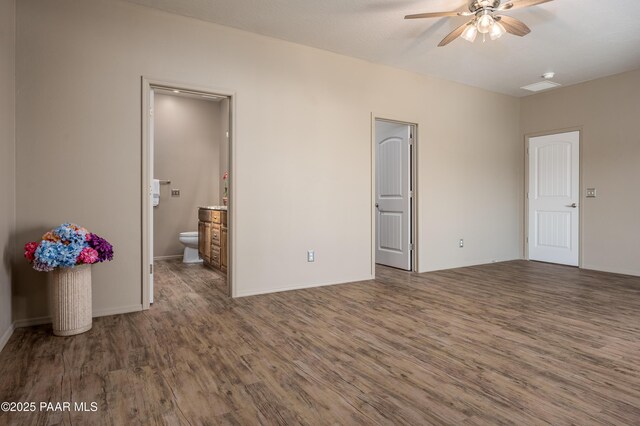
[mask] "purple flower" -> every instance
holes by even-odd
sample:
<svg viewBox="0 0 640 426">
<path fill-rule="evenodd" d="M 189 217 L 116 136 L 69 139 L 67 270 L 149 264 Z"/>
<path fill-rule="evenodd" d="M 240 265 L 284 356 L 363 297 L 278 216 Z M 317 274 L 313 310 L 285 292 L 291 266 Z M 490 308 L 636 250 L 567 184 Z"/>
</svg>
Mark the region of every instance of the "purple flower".
<svg viewBox="0 0 640 426">
<path fill-rule="evenodd" d="M 98 262 L 111 261 L 113 258 L 113 248 L 111 244 L 107 241 L 101 237 L 95 234 L 91 233 L 90 238 L 88 242 L 89 246 L 94 249 L 98 252 Z"/>
<path fill-rule="evenodd" d="M 48 272 L 53 270 L 55 268 L 44 263 L 40 262 L 36 260 L 36 261 L 33 262 L 33 269 L 35 269 L 37 271 L 44 272 Z"/>
</svg>

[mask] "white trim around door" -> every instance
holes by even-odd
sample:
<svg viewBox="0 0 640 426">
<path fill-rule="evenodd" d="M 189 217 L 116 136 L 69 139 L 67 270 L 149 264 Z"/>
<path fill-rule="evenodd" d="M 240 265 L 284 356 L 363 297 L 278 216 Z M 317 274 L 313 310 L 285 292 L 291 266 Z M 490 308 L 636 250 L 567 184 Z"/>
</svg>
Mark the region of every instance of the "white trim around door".
<svg viewBox="0 0 640 426">
<path fill-rule="evenodd" d="M 527 183 L 527 255 L 529 260 L 576 266 L 580 265 L 580 221 L 581 199 L 580 170 L 580 131 L 568 131 L 564 132 L 527 137 Z"/>
<path fill-rule="evenodd" d="M 378 201 L 376 186 L 378 161 L 377 154 L 377 147 L 378 143 L 376 133 L 376 122 L 383 122 L 405 126 L 411 131 L 410 139 L 409 154 L 410 158 L 409 165 L 410 180 L 409 189 L 411 194 L 409 212 L 410 258 L 410 265 L 409 269 L 414 272 L 418 271 L 418 251 L 419 247 L 418 242 L 418 179 L 418 143 L 419 123 L 392 118 L 388 115 L 380 114 L 372 114 L 371 119 L 371 169 L 372 171 L 371 180 L 371 275 L 375 277 L 376 256 L 378 251 L 377 233 Z"/>
<path fill-rule="evenodd" d="M 153 261 L 151 243 L 151 222 L 150 217 L 152 210 L 151 200 L 149 195 L 152 183 L 150 174 L 152 157 L 152 134 L 150 114 L 152 114 L 152 94 L 154 88 L 171 89 L 200 94 L 216 96 L 223 96 L 229 98 L 230 121 L 229 126 L 229 174 L 228 223 L 228 265 L 227 278 L 231 297 L 237 297 L 237 287 L 235 283 L 235 249 L 236 245 L 235 236 L 236 211 L 234 207 L 235 179 L 237 169 L 235 155 L 236 133 L 235 116 L 237 100 L 237 94 L 232 91 L 192 85 L 149 78 L 143 76 L 141 88 L 142 104 L 142 158 L 141 203 L 142 208 L 141 223 L 141 256 L 142 260 L 141 271 L 141 287 L 142 309 L 150 309 L 151 276 Z"/>
</svg>

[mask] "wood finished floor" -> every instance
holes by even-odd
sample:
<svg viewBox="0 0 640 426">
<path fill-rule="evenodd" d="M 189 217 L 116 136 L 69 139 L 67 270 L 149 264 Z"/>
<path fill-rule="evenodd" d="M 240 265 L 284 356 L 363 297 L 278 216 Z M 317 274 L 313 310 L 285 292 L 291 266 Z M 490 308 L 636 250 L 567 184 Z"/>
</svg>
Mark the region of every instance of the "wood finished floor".
<svg viewBox="0 0 640 426">
<path fill-rule="evenodd" d="M 379 267 L 375 281 L 296 291 L 232 300 L 224 297 L 224 279 L 214 271 L 174 261 L 157 262 L 156 302 L 150 311 L 95 319 L 92 331 L 73 338 L 52 337 L 48 326 L 18 329 L 0 355 L 0 401 L 97 401 L 97 413 L 68 412 L 0 413 L 0 424 L 102 424 L 123 425 L 146 424 L 284 424 L 363 424 L 540 425 L 640 424 L 640 278 L 585 271 L 561 266 L 518 261 L 417 275 Z"/>
</svg>

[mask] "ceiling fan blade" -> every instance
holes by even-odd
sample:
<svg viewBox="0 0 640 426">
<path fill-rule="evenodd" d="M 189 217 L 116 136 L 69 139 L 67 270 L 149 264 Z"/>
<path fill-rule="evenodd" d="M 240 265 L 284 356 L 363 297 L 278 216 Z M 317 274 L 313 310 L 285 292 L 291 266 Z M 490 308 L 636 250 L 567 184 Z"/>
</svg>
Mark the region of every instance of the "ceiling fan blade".
<svg viewBox="0 0 640 426">
<path fill-rule="evenodd" d="M 462 34 L 469 23 L 468 22 L 458 27 L 445 37 L 438 45 L 438 47 L 442 47 L 445 46 L 457 38 Z"/>
<path fill-rule="evenodd" d="M 522 37 L 530 33 L 531 31 L 529 27 L 521 21 L 515 18 L 508 16 L 502 15 L 498 17 L 500 22 L 508 33 L 518 36 Z"/>
<path fill-rule="evenodd" d="M 554 0 L 512 0 L 499 6 L 497 10 L 507 10 L 523 8 L 545 3 L 549 2 Z"/>
<path fill-rule="evenodd" d="M 423 13 L 410 15 L 406 15 L 404 19 L 415 19 L 428 18 L 445 17 L 458 16 L 462 13 L 460 12 L 453 11 L 449 12 L 445 12 Z"/>
</svg>

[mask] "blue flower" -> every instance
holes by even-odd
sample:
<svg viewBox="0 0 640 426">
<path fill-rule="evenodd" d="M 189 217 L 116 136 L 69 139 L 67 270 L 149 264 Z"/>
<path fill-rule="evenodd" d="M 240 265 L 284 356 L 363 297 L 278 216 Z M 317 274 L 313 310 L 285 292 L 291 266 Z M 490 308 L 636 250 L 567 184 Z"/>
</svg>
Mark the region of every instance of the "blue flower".
<svg viewBox="0 0 640 426">
<path fill-rule="evenodd" d="M 86 231 L 82 230 L 76 229 L 69 223 L 64 223 L 58 227 L 53 230 L 53 233 L 59 237 L 63 242 L 74 243 L 84 243 L 86 240 Z"/>
<path fill-rule="evenodd" d="M 35 253 L 35 258 L 38 263 L 52 268 L 59 267 L 71 267 L 76 265 L 77 258 L 85 245 L 76 243 L 69 244 L 65 244 L 61 241 L 58 242 L 42 241 Z"/>
<path fill-rule="evenodd" d="M 48 241 L 42 241 L 35 253 L 35 258 L 38 263 L 51 267 L 55 267 L 59 266 L 58 258 L 58 254 L 57 243 L 52 242 Z"/>
</svg>

